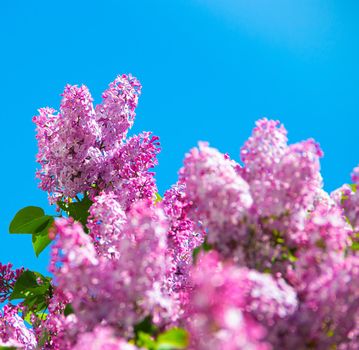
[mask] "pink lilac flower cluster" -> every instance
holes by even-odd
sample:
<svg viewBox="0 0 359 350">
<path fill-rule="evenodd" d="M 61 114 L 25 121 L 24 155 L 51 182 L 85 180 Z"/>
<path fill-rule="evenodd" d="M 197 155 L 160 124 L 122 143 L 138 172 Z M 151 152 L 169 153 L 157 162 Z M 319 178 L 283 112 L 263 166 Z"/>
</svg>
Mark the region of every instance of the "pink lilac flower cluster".
<svg viewBox="0 0 359 350">
<path fill-rule="evenodd" d="M 118 259 L 119 253 L 116 248 L 119 244 L 122 238 L 124 238 L 123 230 L 123 226 L 126 220 L 126 216 L 122 206 L 119 202 L 118 197 L 112 192 L 107 193 L 102 193 L 94 198 L 94 202 L 89 209 L 90 215 L 88 218 L 87 226 L 94 243 L 98 255 L 102 255 L 109 258 L 113 257 Z"/>
<path fill-rule="evenodd" d="M 322 184 L 319 166 L 319 158 L 322 154 L 320 148 L 312 139 L 293 145 L 287 145 L 286 130 L 276 121 L 264 119 L 258 121 L 252 135 L 241 150 L 241 156 L 244 164 L 243 168 L 225 155 L 203 143 L 189 153 L 185 159 L 184 166 L 180 171 L 180 182 L 186 185 L 186 194 L 192 205 L 190 210 L 192 219 L 201 221 L 208 231 L 207 240 L 219 250 L 223 256 L 230 257 L 242 264 L 264 271 L 268 269 L 284 272 L 287 264 L 282 261 L 283 256 L 288 256 L 288 249 L 295 249 L 297 245 L 294 238 L 299 230 L 303 228 L 308 212 L 312 206 Z M 280 266 L 276 266 L 279 260 Z"/>
<path fill-rule="evenodd" d="M 111 156 L 106 161 L 104 169 L 100 172 L 97 184 L 98 188 L 115 193 L 125 210 L 128 210 L 135 201 L 143 199 L 150 199 L 155 196 L 157 189 L 154 178 L 154 174 L 148 170 L 152 168 L 158 163 L 156 157 L 159 152 L 159 146 L 158 137 L 152 135 L 148 132 L 144 132 L 130 138 L 120 147 L 113 152 Z"/>
<path fill-rule="evenodd" d="M 168 247 L 166 253 L 170 261 L 170 266 L 167 272 L 167 282 L 170 290 L 175 293 L 179 293 L 179 295 L 185 297 L 188 291 L 191 287 L 189 276 L 191 267 L 193 263 L 192 253 L 194 249 L 200 246 L 203 242 L 204 233 L 203 228 L 197 225 L 189 218 L 187 213 L 189 206 L 186 199 L 183 185 L 176 184 L 166 191 L 162 203 L 166 215 L 169 223 L 169 228 L 167 234 L 167 241 Z"/>
<path fill-rule="evenodd" d="M 185 157 L 184 166 L 180 171 L 180 182 L 185 185 L 185 192 L 188 200 L 192 205 L 188 209 L 192 219 L 201 221 L 206 229 L 208 229 L 208 243 L 219 245 L 225 249 L 230 250 L 229 246 L 234 242 L 239 242 L 245 234 L 242 224 L 245 222 L 248 209 L 253 205 L 253 200 L 249 190 L 249 185 L 236 171 L 236 164 L 225 156 L 215 149 L 211 148 L 205 143 L 199 143 L 199 149 L 195 148 Z"/>
<path fill-rule="evenodd" d="M 354 169 L 352 175 L 352 179 L 353 183 L 351 186 L 347 185 L 343 185 L 343 186 L 332 193 L 331 196 L 338 206 L 343 207 L 345 215 L 348 219 L 353 228 L 354 232 L 359 233 L 359 167 Z"/>
<path fill-rule="evenodd" d="M 26 350 L 34 350 L 37 344 L 35 336 L 32 330 L 27 328 L 25 324 L 23 319 L 18 315 L 19 307 L 10 305 L 5 305 L 3 309 L 0 312 L 0 347 L 17 347 L 22 348 Z"/>
<path fill-rule="evenodd" d="M 138 349 L 135 345 L 129 344 L 126 340 L 119 338 L 115 337 L 112 330 L 108 328 L 99 326 L 100 327 L 95 328 L 93 332 L 85 333 L 81 334 L 78 342 L 73 349 L 76 350 L 97 350 L 101 349 L 106 350 L 134 350 Z"/>
<path fill-rule="evenodd" d="M 156 191 L 152 173 L 147 172 L 149 168 L 153 167 L 156 163 L 155 155 L 159 152 L 157 138 L 145 133 L 133 137 L 126 142 L 126 136 L 129 128 L 133 125 L 138 98 L 141 91 L 141 86 L 137 79 L 128 74 L 117 77 L 103 94 L 103 102 L 95 107 L 87 86 L 67 85 L 63 93 L 59 114 L 53 108 L 43 108 L 39 110 L 39 115 L 32 118 L 37 127 L 37 137 L 39 149 L 37 160 L 41 166 L 36 176 L 40 179 L 40 187 L 49 193 L 50 202 L 55 203 L 61 199 L 71 198 L 90 189 L 94 192 L 93 186 L 101 190 L 110 188 L 122 195 L 124 201 L 131 203 L 138 198 L 150 198 Z"/>
<path fill-rule="evenodd" d="M 268 274 L 265 274 L 229 263 L 222 263 L 215 252 L 211 252 L 201 257 L 192 272 L 192 278 L 194 286 L 189 307 L 188 327 L 193 338 L 191 348 L 196 349 L 272 349 L 266 339 L 278 319 L 284 320 L 294 313 L 297 307 L 296 291 L 281 278 L 274 278 Z"/>
<path fill-rule="evenodd" d="M 132 335 L 134 326 L 150 314 L 153 318 L 153 322 L 160 325 L 172 322 L 176 317 L 176 301 L 166 287 L 167 258 L 165 253 L 167 246 L 166 240 L 167 224 L 163 210 L 152 206 L 147 200 L 135 204 L 127 214 L 126 222 L 121 229 L 123 239 L 113 235 L 108 237 L 112 240 L 113 253 L 108 250 L 97 249 L 99 241 L 94 237 L 85 233 L 81 225 L 69 219 L 60 219 L 56 221 L 56 228 L 58 239 L 52 249 L 51 270 L 54 274 L 57 287 L 63 292 L 75 311 L 77 327 L 82 330 L 91 331 L 98 325 L 104 325 L 111 326 L 123 335 Z M 104 214 L 105 221 L 100 224 L 109 225 Z M 101 199 L 93 205 L 98 208 Z M 95 209 L 91 213 L 101 214 Z"/>
<path fill-rule="evenodd" d="M 2 264 L 0 261 L 0 303 L 4 303 L 7 300 L 11 293 L 13 289 L 15 283 L 17 279 L 25 269 L 22 268 L 14 270 L 12 268 L 12 264 L 10 263 L 6 264 Z"/>
<path fill-rule="evenodd" d="M 122 75 L 116 78 L 104 93 L 102 102 L 94 108 L 87 86 L 66 86 L 58 115 L 53 109 L 43 108 L 35 119 L 39 149 L 38 160 L 41 166 L 37 174 L 41 188 L 49 193 L 50 203 L 55 203 L 63 210 L 48 233 L 53 240 L 49 269 L 53 276 L 51 295 L 47 296 L 46 319 L 35 313 L 30 316 L 31 328 L 26 327 L 22 318 L 28 309 L 21 304 L 14 306 L 9 298 L 22 270 L 12 271 L 10 265 L 0 265 L 0 302 L 8 302 L 0 315 L 0 344 L 26 349 L 112 349 L 116 350 L 155 349 L 162 333 L 175 327 L 182 327 L 188 332 L 189 344 L 173 348 L 228 350 L 309 350 L 318 349 L 359 350 L 359 257 L 357 252 L 359 225 L 359 167 L 353 170 L 353 184 L 343 186 L 329 195 L 323 190 L 319 159 L 324 155 L 319 146 L 312 139 L 289 145 L 285 128 L 277 121 L 261 119 L 242 148 L 238 162 L 202 141 L 186 155 L 176 184 L 166 191 L 162 199 L 158 194 L 152 168 L 156 165 L 159 148 L 158 138 L 146 132 L 130 137 L 126 136 L 134 121 L 141 85 L 133 76 Z M 86 203 L 85 217 L 72 217 L 71 206 L 82 209 Z"/>
</svg>

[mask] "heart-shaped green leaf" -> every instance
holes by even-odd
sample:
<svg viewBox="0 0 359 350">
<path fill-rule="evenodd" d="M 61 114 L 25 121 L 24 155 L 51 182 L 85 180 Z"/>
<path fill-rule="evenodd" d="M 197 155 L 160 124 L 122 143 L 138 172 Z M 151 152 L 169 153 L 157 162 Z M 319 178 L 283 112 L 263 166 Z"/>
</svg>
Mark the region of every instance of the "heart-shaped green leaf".
<svg viewBox="0 0 359 350">
<path fill-rule="evenodd" d="M 51 218 L 48 222 L 47 226 L 41 231 L 36 233 L 33 233 L 32 238 L 32 242 L 33 248 L 37 257 L 41 254 L 40 253 L 53 241 L 49 238 L 49 236 L 48 232 L 54 221 L 54 220 L 51 216 Z"/>
<path fill-rule="evenodd" d="M 44 215 L 44 210 L 38 207 L 30 206 L 24 208 L 17 212 L 17 213 L 11 222 L 9 228 L 9 233 L 18 233 L 31 234 L 35 233 L 40 232 L 48 225 L 49 221 L 53 219 L 50 215 Z"/>
</svg>

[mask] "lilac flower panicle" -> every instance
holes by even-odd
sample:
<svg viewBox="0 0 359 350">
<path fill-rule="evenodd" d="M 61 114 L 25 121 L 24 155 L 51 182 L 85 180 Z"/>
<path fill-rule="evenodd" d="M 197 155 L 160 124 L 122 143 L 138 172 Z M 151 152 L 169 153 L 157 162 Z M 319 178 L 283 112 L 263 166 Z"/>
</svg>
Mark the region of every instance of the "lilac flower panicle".
<svg viewBox="0 0 359 350">
<path fill-rule="evenodd" d="M 123 74 L 118 76 L 114 81 L 110 83 L 109 88 L 102 94 L 103 102 L 96 106 L 96 120 L 101 129 L 103 137 L 102 142 L 102 146 L 107 152 L 118 147 L 126 136 L 128 129 L 132 126 L 135 116 L 135 109 L 138 103 L 138 97 L 141 92 L 141 85 L 138 80 L 130 75 Z"/>
<path fill-rule="evenodd" d="M 346 220 L 341 211 L 338 207 L 333 205 L 329 206 L 325 204 L 320 203 L 316 205 L 313 211 L 308 214 L 304 229 L 296 233 L 292 238 L 296 243 L 299 250 L 308 249 L 312 247 L 319 247 L 329 252 L 341 251 L 342 253 L 351 243 L 351 238 L 354 234 L 352 229 Z"/>
<path fill-rule="evenodd" d="M 359 186 L 359 166 L 357 166 L 357 167 L 353 169 L 352 176 L 352 181 Z"/>
<path fill-rule="evenodd" d="M 359 192 L 357 188 L 354 192 L 353 188 L 347 185 L 343 185 L 343 186 L 332 192 L 331 196 L 336 203 L 338 207 L 340 207 L 343 211 L 344 216 L 346 217 L 352 227 L 354 232 L 359 233 Z"/>
<path fill-rule="evenodd" d="M 243 229 L 241 224 L 244 220 L 253 202 L 248 184 L 236 171 L 236 163 L 232 161 L 215 149 L 210 147 L 205 143 L 200 143 L 198 148 L 192 149 L 190 153 L 186 155 L 183 168 L 180 171 L 180 182 L 185 184 L 185 193 L 188 203 L 192 203 L 191 218 L 202 222 L 205 229 L 208 229 L 208 242 L 220 246 L 225 250 L 229 241 L 238 240 L 244 234 Z"/>
<path fill-rule="evenodd" d="M 23 319 L 18 315 L 18 308 L 11 305 L 5 305 L 1 311 L 0 309 L 0 346 L 9 346 L 20 347 L 26 350 L 35 350 L 37 345 L 35 336 L 32 330 L 27 328 L 24 323 Z"/>
<path fill-rule="evenodd" d="M 0 303 L 4 303 L 9 297 L 12 291 L 16 281 L 21 274 L 24 270 L 23 268 L 13 270 L 15 269 L 12 268 L 12 264 L 8 263 L 9 264 L 2 264 L 0 261 Z"/>
<path fill-rule="evenodd" d="M 139 200 L 146 199 L 153 199 L 157 190 L 154 178 L 154 173 L 148 171 L 157 164 L 157 155 L 160 151 L 158 137 L 152 135 L 148 132 L 144 132 L 130 138 L 120 147 L 116 150 L 108 160 L 104 169 L 100 174 L 101 181 L 97 185 L 106 192 L 112 192 L 117 195 L 119 202 L 127 211 L 133 203 Z"/>
<path fill-rule="evenodd" d="M 112 183 L 112 190 L 121 194 L 124 189 L 130 198 L 126 201 L 131 203 L 138 198 L 149 198 L 155 189 L 153 174 L 147 171 L 157 163 L 156 156 L 158 152 L 158 139 L 148 133 L 143 133 L 125 142 L 128 129 L 132 126 L 138 101 L 141 90 L 141 86 L 137 79 L 128 74 L 117 77 L 103 94 L 103 102 L 94 108 L 92 104 L 93 100 L 86 86 L 67 85 L 63 93 L 59 113 L 50 108 L 39 109 L 39 115 L 33 118 L 36 127 L 39 152 L 36 158 L 41 167 L 37 173 L 41 188 L 49 193 L 50 203 L 55 203 L 60 199 L 73 198 L 79 193 L 89 192 L 96 195 L 94 188 L 109 190 L 108 185 Z"/>
<path fill-rule="evenodd" d="M 167 267 L 169 263 L 166 256 L 168 223 L 163 211 L 161 208 L 152 206 L 151 201 L 143 201 L 135 204 L 128 214 L 128 222 L 124 229 L 129 238 L 129 243 L 120 245 L 120 254 L 121 258 L 119 262 L 126 273 L 130 289 L 127 291 L 129 300 L 136 300 L 137 305 L 142 310 L 142 318 L 149 314 L 152 314 L 154 322 L 159 324 L 165 321 L 169 321 L 176 318 L 176 301 L 171 298 L 171 294 L 166 285 L 166 277 Z M 131 263 L 136 260 L 136 264 Z"/>
<path fill-rule="evenodd" d="M 287 132 L 283 125 L 280 125 L 279 121 L 268 120 L 265 118 L 257 121 L 252 135 L 241 149 L 241 158 L 245 166 L 245 171 L 249 173 L 247 177 L 252 177 L 254 176 L 259 177 L 268 171 L 270 175 L 274 164 L 278 164 L 285 153 L 287 146 Z"/>
<path fill-rule="evenodd" d="M 53 109 L 47 108 L 39 110 L 40 115 L 32 118 L 37 127 L 37 136 L 39 147 L 39 152 L 37 156 L 37 160 L 40 164 L 42 168 L 37 172 L 37 176 L 40 180 L 40 187 L 51 194 L 54 202 L 60 196 L 65 196 L 74 197 L 77 193 L 82 192 L 87 189 L 95 182 L 99 166 L 102 161 L 99 146 L 97 142 L 101 138 L 100 129 L 95 120 L 92 102 L 92 98 L 86 86 L 66 85 L 60 107 L 60 113 L 56 115 Z"/>
<path fill-rule="evenodd" d="M 167 268 L 166 247 L 166 236 L 168 225 L 162 209 L 153 207 L 151 201 L 143 201 L 135 204 L 127 214 L 126 222 L 121 227 L 125 239 L 112 241 L 116 255 L 97 254 L 94 243 L 90 236 L 86 235 L 80 225 L 68 219 L 61 219 L 56 221 L 56 226 L 59 238 L 52 249 L 52 268 L 57 284 L 63 291 L 75 310 L 79 326 L 88 331 L 92 331 L 98 324 L 105 323 L 109 325 L 120 327 L 125 334 L 130 335 L 134 325 L 151 313 L 155 322 L 160 323 L 164 320 L 171 320 L 176 317 L 176 301 L 171 296 L 165 281 Z M 99 204 L 105 199 L 115 199 L 108 195 L 102 195 L 95 203 L 92 214 L 97 216 L 102 209 Z M 112 220 L 110 215 L 106 220 Z M 98 231 L 101 235 L 105 231 Z"/>
<path fill-rule="evenodd" d="M 297 300 L 295 291 L 281 279 L 277 281 L 268 275 L 261 274 L 253 270 L 238 267 L 234 265 L 221 263 L 214 252 L 201 256 L 193 271 L 192 279 L 195 287 L 191 297 L 189 327 L 193 336 L 192 349 L 205 349 L 209 347 L 221 349 L 272 349 L 265 339 L 277 320 L 287 318 L 297 310 Z"/>
<path fill-rule="evenodd" d="M 343 257 L 336 253 L 324 256 L 322 250 L 313 248 L 299 257 L 297 267 L 289 276 L 292 284 L 294 284 L 301 302 L 297 311 L 290 320 L 291 327 L 282 326 L 280 336 L 273 342 L 278 349 L 294 348 L 299 349 L 306 349 L 310 346 L 315 346 L 315 348 L 321 350 L 333 348 L 344 349 L 358 349 L 359 341 L 359 277 L 358 256 Z"/>
<path fill-rule="evenodd" d="M 168 287 L 173 293 L 178 293 L 179 297 L 183 299 L 187 297 L 187 294 L 192 288 L 190 281 L 190 270 L 193 263 L 192 255 L 194 249 L 200 246 L 203 242 L 205 233 L 202 228 L 194 223 L 188 216 L 188 210 L 190 206 L 186 200 L 185 185 L 177 183 L 165 192 L 162 203 L 166 215 L 169 222 L 169 228 L 167 234 L 167 249 L 166 254 L 169 258 L 170 263 L 166 274 Z"/>
<path fill-rule="evenodd" d="M 283 126 L 279 126 L 279 122 L 263 119 L 258 122 L 252 136 L 241 150 L 241 156 L 245 165 L 242 171 L 244 177 L 249 184 L 254 201 L 254 206 L 262 217 L 279 217 L 284 216 L 288 213 L 294 216 L 293 224 L 296 224 L 296 215 L 305 210 L 312 204 L 316 191 L 320 189 L 322 185 L 319 163 L 319 159 L 322 155 L 322 151 L 313 140 L 309 140 L 288 146 L 286 132 Z M 290 221 L 283 223 L 286 231 L 291 225 Z"/>
</svg>

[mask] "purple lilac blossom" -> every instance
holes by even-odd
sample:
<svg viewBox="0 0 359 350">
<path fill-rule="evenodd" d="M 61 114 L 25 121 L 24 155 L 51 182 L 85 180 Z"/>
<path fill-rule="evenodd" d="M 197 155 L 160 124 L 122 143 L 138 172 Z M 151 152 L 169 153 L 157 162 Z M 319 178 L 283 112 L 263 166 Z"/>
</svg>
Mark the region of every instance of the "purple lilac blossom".
<svg viewBox="0 0 359 350">
<path fill-rule="evenodd" d="M 99 175 L 98 187 L 106 192 L 112 192 L 117 195 L 119 201 L 126 211 L 133 203 L 139 200 L 146 199 L 154 199 L 157 189 L 155 182 L 154 174 L 148 170 L 157 165 L 157 154 L 160 152 L 158 138 L 147 131 L 128 139 L 107 159 L 106 164 L 103 170 Z"/>
<path fill-rule="evenodd" d="M 49 193 L 49 199 L 51 204 L 74 197 L 80 193 L 90 192 L 95 197 L 101 190 L 112 191 L 119 195 L 123 205 L 128 209 L 134 201 L 153 197 L 157 190 L 153 174 L 148 170 L 157 164 L 156 156 L 159 151 L 158 138 L 146 132 L 126 140 L 127 131 L 133 124 L 141 86 L 137 79 L 129 75 L 121 75 L 114 80 L 103 94 L 103 102 L 94 108 L 89 90 L 86 86 L 66 85 L 60 107 L 60 114 L 51 108 L 43 108 L 39 110 L 39 115 L 33 118 L 36 127 L 39 152 L 36 158 L 41 167 L 37 173 L 41 188 Z"/>
<path fill-rule="evenodd" d="M 5 305 L 1 311 L 0 309 L 0 346 L 19 347 L 25 350 L 35 350 L 37 345 L 35 336 L 32 330 L 27 328 L 22 318 L 18 314 L 18 307 L 10 305 Z"/>
<path fill-rule="evenodd" d="M 79 336 L 77 344 L 73 348 L 73 350 L 133 350 L 140 349 L 135 346 L 130 344 L 123 339 L 117 338 L 114 334 L 113 329 L 99 326 L 95 328 L 92 332 L 84 333 Z"/>
<path fill-rule="evenodd" d="M 56 227 L 59 237 L 52 249 L 52 259 L 51 270 L 54 274 L 58 287 L 63 291 L 73 307 L 80 324 L 87 330 L 91 330 L 98 324 L 116 325 L 127 334 L 131 333 L 133 326 L 147 316 L 151 314 L 155 323 L 169 322 L 176 317 L 176 301 L 172 298 L 166 288 L 165 278 L 167 269 L 166 246 L 167 221 L 162 209 L 153 207 L 150 201 L 136 203 L 128 213 L 126 222 L 123 227 L 123 233 L 126 238 L 113 243 L 115 249 L 118 253 L 117 257 L 97 254 L 91 237 L 85 234 L 82 228 L 78 223 L 74 223 L 69 219 L 61 219 L 56 221 Z"/>
<path fill-rule="evenodd" d="M 241 238 L 246 234 L 245 223 L 246 217 L 253 202 L 248 184 L 236 171 L 236 163 L 217 150 L 208 146 L 206 143 L 200 143 L 198 148 L 194 148 L 186 155 L 183 168 L 180 171 L 180 183 L 185 184 L 185 193 L 187 202 L 192 206 L 189 212 L 190 217 L 194 220 L 202 223 L 207 232 L 207 239 L 208 243 L 212 244 L 225 255 L 230 248 L 233 242 L 240 242 Z"/>
<path fill-rule="evenodd" d="M 166 282 L 169 292 L 177 297 L 180 301 L 180 306 L 182 310 L 180 313 L 184 318 L 183 312 L 188 301 L 188 296 L 193 287 L 190 280 L 190 272 L 193 262 L 193 250 L 198 247 L 203 243 L 205 233 L 202 228 L 190 219 L 187 214 L 189 206 L 186 200 L 185 189 L 185 185 L 181 184 L 176 184 L 165 192 L 162 204 L 169 223 L 169 228 L 167 232 L 167 246 L 166 255 L 170 261 L 166 273 Z"/>
<path fill-rule="evenodd" d="M 352 190 L 354 189 L 348 185 L 343 185 L 343 186 L 333 192 L 332 192 L 331 196 L 336 203 L 337 203 L 338 207 L 342 208 L 343 213 L 349 222 L 355 232 L 358 233 L 359 231 L 359 189 Z"/>
<path fill-rule="evenodd" d="M 101 146 L 106 152 L 110 152 L 117 148 L 121 145 L 127 134 L 128 130 L 133 124 L 135 116 L 135 109 L 138 103 L 138 98 L 141 92 L 141 84 L 136 78 L 130 75 L 123 74 L 118 76 L 114 81 L 109 84 L 109 88 L 102 95 L 103 100 L 102 103 L 96 106 L 96 117 L 95 119 L 101 130 L 102 135 Z"/>
<path fill-rule="evenodd" d="M 40 187 L 49 193 L 53 201 L 62 196 L 74 197 L 77 193 L 85 191 L 96 181 L 98 169 L 104 161 L 98 142 L 101 137 L 101 131 L 95 119 L 94 109 L 92 103 L 92 98 L 86 86 L 67 85 L 64 91 L 59 114 L 55 114 L 55 110 L 48 108 L 39 109 L 39 116 L 35 116 L 33 120 L 37 127 L 37 137 L 39 149 L 37 160 L 42 168 L 37 172 L 37 176 L 40 180 Z"/>
<path fill-rule="evenodd" d="M 315 247 L 299 256 L 295 269 L 288 276 L 297 291 L 300 302 L 298 310 L 286 324 L 277 324 L 278 335 L 271 340 L 276 349 L 283 350 L 290 348 L 302 350 L 314 348 L 320 350 L 335 348 L 339 349 L 354 350 L 359 348 L 359 259 L 357 255 L 344 256 L 337 253 L 324 254 L 322 249 Z"/>
<path fill-rule="evenodd" d="M 14 270 L 11 263 L 6 264 L 2 264 L 0 261 L 0 303 L 4 303 L 9 297 L 13 289 L 15 283 L 17 279 L 21 274 L 24 270 L 23 268 L 17 269 Z"/>
<path fill-rule="evenodd" d="M 189 313 L 188 325 L 192 335 L 192 341 L 191 348 L 198 350 L 211 348 L 216 349 L 271 349 L 270 345 L 265 339 L 277 320 L 287 318 L 297 310 L 297 300 L 295 291 L 281 279 L 275 280 L 272 276 L 260 273 L 256 271 L 221 262 L 218 255 L 213 251 L 205 255 L 200 256 L 198 261 L 192 272 L 192 277 L 194 286 L 189 305 Z"/>
<path fill-rule="evenodd" d="M 15 306 L 8 302 L 0 313 L 0 346 L 14 346 L 28 350 L 39 348 L 46 350 L 95 349 L 134 350 L 134 326 L 149 316 L 160 331 L 176 325 L 185 326 L 190 332 L 190 349 L 247 350 L 317 349 L 359 350 L 359 258 L 354 246 L 359 230 L 359 166 L 352 173 L 353 186 L 344 185 L 329 196 L 322 188 L 319 159 L 323 156 L 320 146 L 311 139 L 288 146 L 286 129 L 277 121 L 262 119 L 257 122 L 252 134 L 241 149 L 242 166 L 203 142 L 187 154 L 176 185 L 166 192 L 162 201 L 156 197 L 157 189 L 152 168 L 156 165 L 159 148 L 158 138 L 147 132 L 127 138 L 128 130 L 132 127 L 141 87 L 137 79 L 129 75 L 121 75 L 114 80 L 103 94 L 103 101 L 94 108 L 89 90 L 84 86 L 66 85 L 58 114 L 52 108 L 42 108 L 33 120 L 37 126 L 38 154 L 40 187 L 49 193 L 50 204 L 61 200 L 70 202 L 77 194 L 88 195 L 93 203 L 89 210 L 86 234 L 82 225 L 71 218 L 58 218 L 49 234 L 57 237 L 51 251 L 50 271 L 54 274 L 53 292 L 49 301 L 46 319 L 31 314 L 32 330 L 26 327 L 18 312 L 26 310 L 22 304 Z M 23 270 L 12 270 L 10 265 L 0 265 L 0 303 L 8 301 L 16 280 Z M 209 244 L 211 252 L 192 259 L 193 250 L 204 242 Z M 70 304 L 73 312 L 65 313 Z"/>
</svg>

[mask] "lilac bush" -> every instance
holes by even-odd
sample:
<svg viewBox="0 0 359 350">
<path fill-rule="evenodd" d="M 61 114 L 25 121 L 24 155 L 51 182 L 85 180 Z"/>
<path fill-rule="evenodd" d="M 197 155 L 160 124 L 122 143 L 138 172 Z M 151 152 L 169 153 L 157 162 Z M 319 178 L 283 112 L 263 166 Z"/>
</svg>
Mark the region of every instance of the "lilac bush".
<svg viewBox="0 0 359 350">
<path fill-rule="evenodd" d="M 11 264 L 0 264 L 0 349 L 52 349 L 163 350 L 168 349 L 259 350 L 316 349 L 359 350 L 359 167 L 353 170 L 352 181 L 329 194 L 324 191 L 320 169 L 320 158 L 324 155 L 319 145 L 312 139 L 288 145 L 287 131 L 279 121 L 262 119 L 257 122 L 252 134 L 242 148 L 238 162 L 202 141 L 186 155 L 177 182 L 160 197 L 153 172 L 160 149 L 159 138 L 146 131 L 128 138 L 128 132 L 134 122 L 141 86 L 138 80 L 130 75 L 120 75 L 112 82 L 102 96 L 102 102 L 96 106 L 87 87 L 66 85 L 58 114 L 53 108 L 42 108 L 34 119 L 39 150 L 37 158 L 40 167 L 36 174 L 40 188 L 48 193 L 50 204 L 56 206 L 57 215 L 46 215 L 41 208 L 31 206 L 21 209 L 10 224 L 9 232 L 32 234 L 33 247 L 37 256 L 50 244 L 49 277 L 23 268 L 14 270 Z"/>
</svg>

